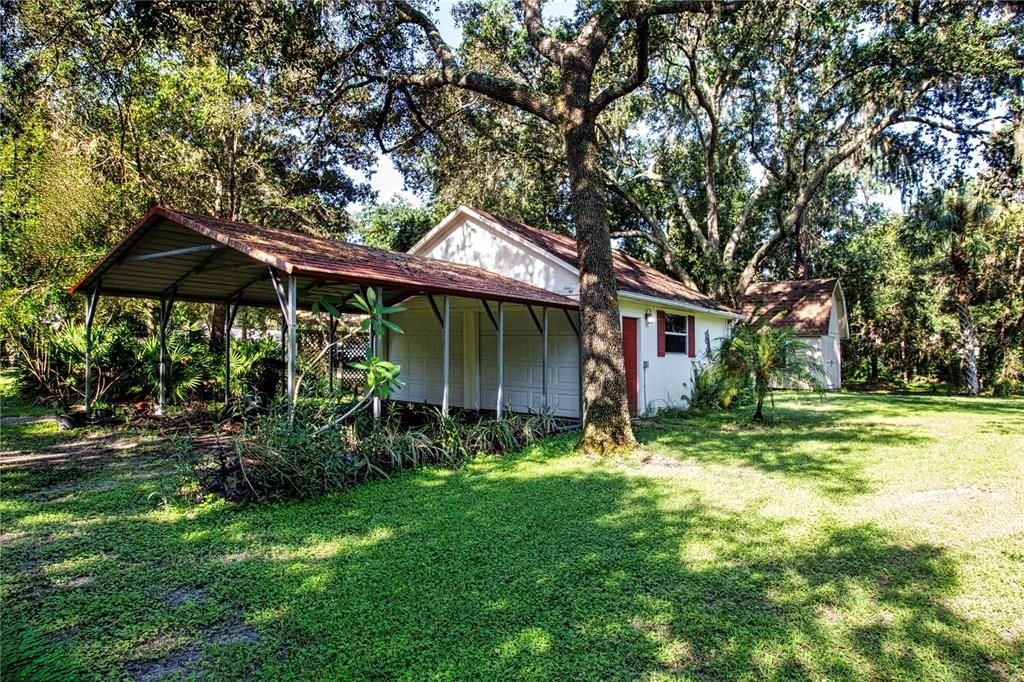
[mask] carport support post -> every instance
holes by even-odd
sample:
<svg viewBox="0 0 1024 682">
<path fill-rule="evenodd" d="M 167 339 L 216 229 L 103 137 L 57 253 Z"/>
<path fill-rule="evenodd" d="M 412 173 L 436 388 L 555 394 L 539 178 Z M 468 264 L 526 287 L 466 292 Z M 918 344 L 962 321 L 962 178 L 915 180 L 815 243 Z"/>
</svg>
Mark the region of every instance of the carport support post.
<svg viewBox="0 0 1024 682">
<path fill-rule="evenodd" d="M 374 357 L 380 358 L 382 351 L 382 339 L 377 336 L 371 328 L 371 351 Z M 380 418 L 382 410 L 381 399 L 375 394 L 372 400 L 372 413 L 375 420 Z M 383 291 L 381 287 L 375 287 L 376 301 L 383 305 Z"/>
<path fill-rule="evenodd" d="M 445 296 L 443 302 L 443 312 L 442 327 L 443 343 L 442 366 L 443 382 L 442 405 L 442 413 L 447 415 L 449 404 L 449 387 L 450 365 L 450 298 Z"/>
<path fill-rule="evenodd" d="M 92 326 L 99 294 L 99 283 L 87 292 L 85 308 L 85 377 L 84 398 L 85 416 L 87 421 L 91 419 L 92 414 L 91 407 L 91 392 L 92 374 L 91 361 L 92 339 Z"/>
<path fill-rule="evenodd" d="M 166 380 L 169 373 L 167 358 L 166 333 L 170 318 L 173 302 L 173 298 L 164 295 L 160 300 L 160 307 L 158 331 L 159 359 L 159 375 L 158 398 L 157 415 L 165 415 L 166 391 Z"/>
<path fill-rule="evenodd" d="M 231 366 L 230 361 L 231 331 L 237 314 L 241 304 L 228 301 L 226 304 L 227 310 L 224 322 L 224 403 L 226 408 L 230 400 L 231 393 L 230 370 Z"/>
<path fill-rule="evenodd" d="M 542 341 L 543 345 L 542 354 L 542 389 L 544 410 L 546 411 L 549 407 L 548 388 L 549 345 L 549 309 L 545 306 L 543 310 L 542 330 Z"/>
<path fill-rule="evenodd" d="M 336 368 L 335 362 L 337 349 L 335 348 L 337 324 L 337 319 L 329 315 L 328 326 L 328 345 L 329 349 L 328 356 L 329 393 L 333 396 L 334 392 L 334 387 Z"/>
<path fill-rule="evenodd" d="M 297 278 L 293 275 L 289 275 L 287 281 L 287 308 L 286 312 L 287 338 L 287 388 L 289 408 L 293 414 L 297 400 L 296 387 L 297 339 Z"/>
<path fill-rule="evenodd" d="M 496 415 L 499 420 L 503 415 L 503 397 L 504 367 L 504 306 L 503 302 L 499 302 L 497 306 L 497 316 L 498 320 L 497 329 L 497 388 Z"/>
</svg>

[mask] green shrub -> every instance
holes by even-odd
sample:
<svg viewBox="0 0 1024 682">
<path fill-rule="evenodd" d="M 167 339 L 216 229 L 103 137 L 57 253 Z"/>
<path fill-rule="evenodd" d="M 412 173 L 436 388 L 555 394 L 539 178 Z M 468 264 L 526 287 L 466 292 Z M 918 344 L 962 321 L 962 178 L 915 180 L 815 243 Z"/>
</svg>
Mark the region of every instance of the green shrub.
<svg viewBox="0 0 1024 682">
<path fill-rule="evenodd" d="M 235 501 L 310 497 L 357 484 L 369 478 L 385 477 L 397 472 L 428 465 L 457 467 L 479 452 L 501 454 L 518 449 L 555 430 L 558 422 L 550 415 L 511 415 L 468 425 L 459 413 L 430 409 L 422 414 L 423 424 L 411 427 L 407 422 L 408 415 L 391 409 L 377 421 L 361 412 L 350 423 L 325 431 L 320 426 L 329 422 L 339 408 L 317 400 L 297 405 L 294 420 L 289 416 L 286 405 L 274 401 L 267 413 L 244 421 L 237 431 L 224 429 L 218 447 L 210 447 L 208 440 L 189 436 L 176 442 L 180 459 L 191 472 L 201 491 Z"/>
<path fill-rule="evenodd" d="M 219 362 L 214 353 L 210 351 L 208 342 L 202 334 L 187 330 L 168 332 L 166 343 L 168 372 L 165 378 L 166 398 L 169 403 L 182 403 L 191 398 L 208 397 L 216 393 L 216 389 L 220 384 Z M 138 371 L 134 373 L 133 393 L 140 397 L 146 396 L 155 397 L 159 386 L 160 349 L 158 338 L 147 337 L 135 342 Z"/>
<path fill-rule="evenodd" d="M 41 323 L 23 331 L 20 336 L 10 339 L 14 356 L 15 392 L 21 398 L 66 411 L 74 404 L 84 399 L 85 356 L 86 338 L 84 324 L 71 324 L 55 328 Z M 95 402 L 117 402 L 130 392 L 131 377 L 138 364 L 138 360 L 132 350 L 134 332 L 127 323 L 105 326 L 94 326 L 92 349 L 92 391 Z"/>
<path fill-rule="evenodd" d="M 284 373 L 284 364 L 282 360 L 280 346 L 271 338 L 256 340 L 233 340 L 230 346 L 230 359 L 232 392 L 235 397 L 248 398 L 260 403 L 268 402 L 275 397 Z"/>
</svg>

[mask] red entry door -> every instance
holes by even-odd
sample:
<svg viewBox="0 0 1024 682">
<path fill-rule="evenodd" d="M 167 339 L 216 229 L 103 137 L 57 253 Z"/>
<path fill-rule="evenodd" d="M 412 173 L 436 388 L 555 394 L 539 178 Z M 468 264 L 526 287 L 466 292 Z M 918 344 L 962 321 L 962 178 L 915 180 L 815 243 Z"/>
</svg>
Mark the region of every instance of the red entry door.
<svg viewBox="0 0 1024 682">
<path fill-rule="evenodd" d="M 631 414 L 637 414 L 638 408 L 638 365 L 637 338 L 638 318 L 628 317 L 622 317 L 622 341 L 624 356 L 626 383 L 629 409 Z"/>
</svg>

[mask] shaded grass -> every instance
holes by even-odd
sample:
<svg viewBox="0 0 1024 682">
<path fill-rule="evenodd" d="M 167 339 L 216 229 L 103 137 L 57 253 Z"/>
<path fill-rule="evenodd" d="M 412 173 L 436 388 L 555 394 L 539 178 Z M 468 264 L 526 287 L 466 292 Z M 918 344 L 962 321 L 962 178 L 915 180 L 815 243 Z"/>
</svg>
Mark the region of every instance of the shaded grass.
<svg viewBox="0 0 1024 682">
<path fill-rule="evenodd" d="M 56 435 L 44 429 L 20 432 L 16 448 L 49 459 L 4 466 L 2 484 L 3 677 L 99 679 L 206 676 L 216 679 L 639 679 L 1011 679 L 1024 677 L 1024 473 L 1021 468 L 1023 401 L 841 395 L 822 400 L 784 398 L 772 429 L 751 429 L 734 416 L 687 419 L 638 432 L 659 465 L 597 461 L 573 454 L 569 438 L 554 438 L 513 458 L 484 458 L 456 471 L 427 469 L 316 500 L 244 508 L 213 502 L 192 507 L 159 503 L 176 478 L 157 441 L 130 434 Z"/>
</svg>

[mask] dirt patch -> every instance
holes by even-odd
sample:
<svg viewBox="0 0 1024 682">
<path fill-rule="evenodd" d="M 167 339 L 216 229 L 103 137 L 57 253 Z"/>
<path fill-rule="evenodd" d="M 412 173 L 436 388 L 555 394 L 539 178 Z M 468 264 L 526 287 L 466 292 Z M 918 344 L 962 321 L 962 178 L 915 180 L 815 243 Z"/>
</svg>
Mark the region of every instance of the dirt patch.
<svg viewBox="0 0 1024 682">
<path fill-rule="evenodd" d="M 190 603 L 200 603 L 208 601 L 213 597 L 206 591 L 200 588 L 178 588 L 170 591 L 164 596 L 164 600 L 172 606 L 178 607 Z"/>
<path fill-rule="evenodd" d="M 0 418 L 0 427 L 31 424 L 45 422 L 53 419 L 53 416 L 15 416 L 11 417 L 4 417 Z"/>
<path fill-rule="evenodd" d="M 683 461 L 656 454 L 650 454 L 641 459 L 638 466 L 628 468 L 644 475 L 659 476 L 687 476 L 694 475 L 699 471 L 699 467 L 691 462 Z"/>
<path fill-rule="evenodd" d="M 261 638 L 259 633 L 240 618 L 236 616 L 225 623 L 212 628 L 205 640 L 209 644 L 221 645 L 234 643 L 255 644 L 259 642 Z"/>
<path fill-rule="evenodd" d="M 979 488 L 963 486 L 954 488 L 938 489 L 914 492 L 901 496 L 901 501 L 908 504 L 953 503 L 978 499 L 1002 499 L 1006 494 L 990 488 Z"/>
<path fill-rule="evenodd" d="M 106 492 L 119 486 L 119 482 L 111 480 L 102 480 L 92 482 L 70 481 L 62 482 L 39 489 L 24 496 L 26 499 L 44 501 L 50 500 L 57 501 L 65 501 L 77 494 L 84 493 Z"/>
<path fill-rule="evenodd" d="M 223 555 L 213 560 L 220 563 L 231 564 L 260 558 L 260 555 L 250 552 L 240 552 Z"/>
<path fill-rule="evenodd" d="M 134 661 L 126 666 L 126 672 L 134 682 L 149 682 L 162 679 L 172 675 L 186 674 L 192 671 L 201 658 L 200 650 L 196 647 L 189 647 L 172 652 L 167 656 L 158 659 Z"/>
</svg>

